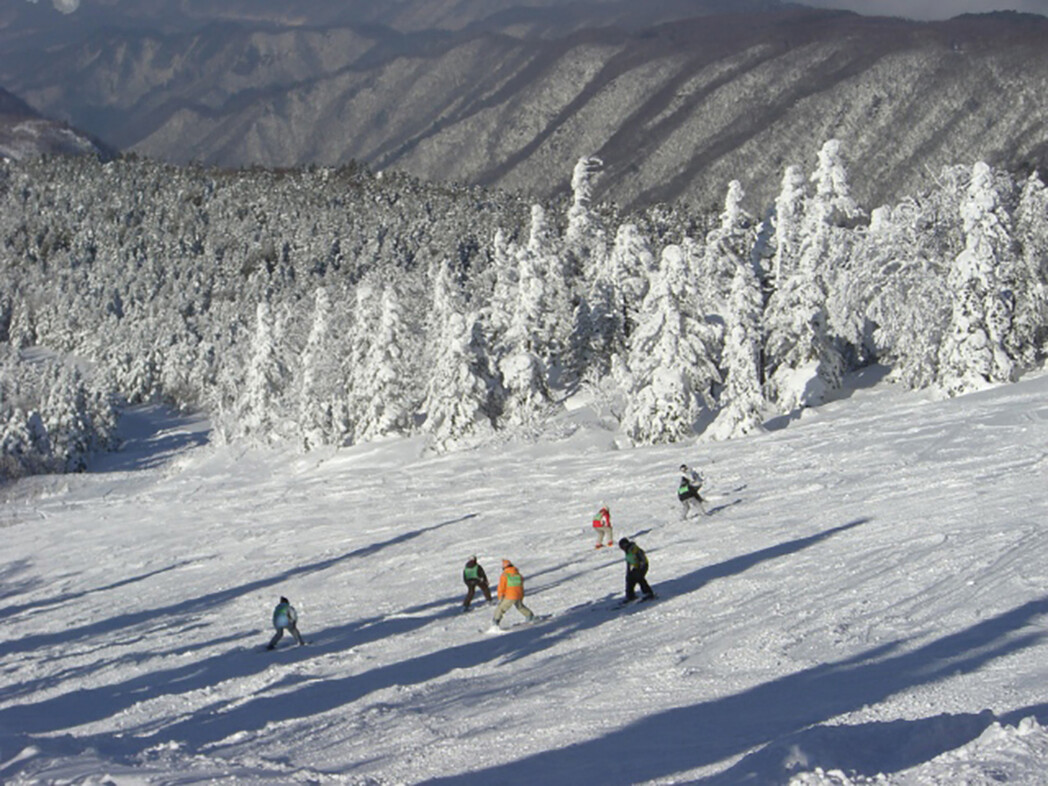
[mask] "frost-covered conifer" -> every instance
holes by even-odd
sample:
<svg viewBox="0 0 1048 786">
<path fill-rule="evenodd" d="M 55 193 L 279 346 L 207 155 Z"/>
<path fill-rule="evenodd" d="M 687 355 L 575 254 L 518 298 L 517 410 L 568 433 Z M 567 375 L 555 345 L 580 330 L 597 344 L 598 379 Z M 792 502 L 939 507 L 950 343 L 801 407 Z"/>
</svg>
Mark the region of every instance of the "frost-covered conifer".
<svg viewBox="0 0 1048 786">
<path fill-rule="evenodd" d="M 337 364 L 333 356 L 335 349 L 331 334 L 332 308 L 328 290 L 324 287 L 318 287 L 314 296 L 314 307 L 311 328 L 301 355 L 298 412 L 298 425 L 304 446 L 307 450 L 318 446 L 330 440 L 334 433 L 334 385 L 337 379 Z"/>
<path fill-rule="evenodd" d="M 245 373 L 243 390 L 239 394 L 234 409 L 236 421 L 228 426 L 232 433 L 262 441 L 270 441 L 278 435 L 278 427 L 282 425 L 282 400 L 290 377 L 288 363 L 281 340 L 281 329 L 270 305 L 265 299 L 257 303 L 254 333 L 251 339 L 250 357 Z"/>
<path fill-rule="evenodd" d="M 695 301 L 692 280 L 684 251 L 679 246 L 668 246 L 663 251 L 659 271 L 644 302 L 638 327 L 631 337 L 629 357 L 630 393 L 622 424 L 625 431 L 635 443 L 672 442 L 691 433 L 704 405 L 712 405 L 712 387 L 721 381 L 709 347 L 713 342 L 710 326 L 692 308 Z"/>
<path fill-rule="evenodd" d="M 533 258 L 529 250 L 521 258 L 518 305 L 511 317 L 510 324 L 497 363 L 505 390 L 504 417 L 508 423 L 519 424 L 531 421 L 550 401 L 546 366 L 540 354 L 549 346 L 543 342 L 542 324 L 542 305 L 545 301 L 543 280 L 532 264 Z"/>
<path fill-rule="evenodd" d="M 763 304 L 759 281 L 749 261 L 738 264 L 732 284 L 725 335 L 722 365 L 725 370 L 725 385 L 720 397 L 721 409 L 707 433 L 714 439 L 726 439 L 747 434 L 759 429 L 764 421 L 766 405 L 762 389 L 761 370 L 761 315 Z"/>
<path fill-rule="evenodd" d="M 1033 172 L 1023 185 L 1014 220 L 1014 235 L 1019 247 L 1017 263 L 1011 287 L 1015 294 L 1015 307 L 1011 331 L 1006 340 L 1009 352 L 1023 368 L 1032 367 L 1048 350 L 1048 191 L 1037 173 Z"/>
<path fill-rule="evenodd" d="M 849 195 L 845 171 L 841 163 L 839 142 L 830 139 L 821 149 L 817 168 L 811 179 L 815 186 L 814 194 L 805 200 L 798 239 L 800 245 L 795 263 L 785 266 L 767 305 L 765 319 L 767 333 L 765 352 L 769 398 L 783 411 L 823 403 L 828 392 L 840 386 L 846 365 L 832 338 L 826 307 L 828 295 L 827 279 L 835 265 L 848 259 L 847 232 L 839 224 L 856 216 L 856 208 Z"/>
<path fill-rule="evenodd" d="M 568 212 L 568 222 L 565 234 L 565 248 L 568 258 L 569 272 L 573 275 L 583 275 L 589 278 L 594 268 L 602 264 L 607 254 L 605 231 L 598 218 L 590 209 L 596 177 L 603 167 L 603 162 L 597 157 L 583 157 L 578 160 L 574 169 L 571 183 L 573 194 L 573 200 Z"/>
<path fill-rule="evenodd" d="M 614 277 L 622 297 L 622 314 L 624 336 L 628 338 L 636 326 L 643 301 L 648 292 L 650 279 L 658 268 L 655 256 L 648 240 L 639 230 L 635 224 L 627 223 L 619 227 L 608 261 L 609 274 Z"/>
<path fill-rule="evenodd" d="M 444 450 L 467 438 L 491 434 L 501 407 L 501 390 L 492 370 L 479 319 L 476 313 L 460 313 L 453 311 L 448 313 L 440 328 L 435 359 L 422 408 L 426 418 L 421 429 L 432 436 L 434 448 Z"/>
<path fill-rule="evenodd" d="M 377 321 L 370 326 L 371 336 L 359 373 L 355 375 L 356 383 L 365 386 L 358 396 L 358 402 L 362 403 L 354 429 L 354 441 L 361 442 L 396 433 L 407 433 L 411 427 L 410 417 L 414 409 L 412 385 L 412 359 L 409 353 L 413 345 L 409 335 L 411 329 L 405 318 L 403 303 L 395 285 L 387 281 L 379 297 L 380 305 Z"/>
<path fill-rule="evenodd" d="M 749 263 L 753 245 L 751 233 L 752 217 L 744 210 L 742 205 L 745 194 L 740 182 L 734 179 L 729 185 L 719 225 L 707 235 L 700 281 L 702 299 L 714 313 L 724 314 L 737 269 L 740 265 Z"/>
<path fill-rule="evenodd" d="M 791 165 L 785 169 L 779 194 L 775 201 L 773 244 L 774 254 L 771 276 L 774 283 L 793 273 L 800 254 L 801 225 L 807 194 L 804 174 L 801 168 Z"/>
<path fill-rule="evenodd" d="M 980 161 L 973 168 L 966 198 L 961 207 L 966 244 L 950 271 L 948 283 L 952 299 L 951 319 L 940 354 L 940 371 L 939 388 L 948 395 L 956 395 L 982 388 L 990 384 L 1012 381 L 1016 373 L 1015 363 L 1008 353 L 1006 343 L 1012 324 L 1015 295 L 1002 289 L 1000 271 L 1014 265 L 1008 217 L 1002 207 L 991 167 Z"/>
</svg>

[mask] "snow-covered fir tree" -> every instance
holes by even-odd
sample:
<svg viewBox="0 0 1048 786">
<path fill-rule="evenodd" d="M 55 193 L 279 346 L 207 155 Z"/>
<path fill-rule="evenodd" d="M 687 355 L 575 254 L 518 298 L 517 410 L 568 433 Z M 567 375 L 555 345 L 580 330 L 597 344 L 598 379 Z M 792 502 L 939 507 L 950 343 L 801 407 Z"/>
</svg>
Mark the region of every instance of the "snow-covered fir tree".
<svg viewBox="0 0 1048 786">
<path fill-rule="evenodd" d="M 362 385 L 365 395 L 358 397 L 358 406 L 353 435 L 354 442 L 362 442 L 399 433 L 408 433 L 412 426 L 412 414 L 416 407 L 415 392 L 412 388 L 414 365 L 411 353 L 413 343 L 410 339 L 411 326 L 407 322 L 400 293 L 393 281 L 386 281 L 378 298 L 379 307 L 376 320 L 370 327 L 371 337 L 360 368 L 354 376 L 355 383 Z"/>
<path fill-rule="evenodd" d="M 840 290 L 841 297 L 868 319 L 872 329 L 873 353 L 879 362 L 889 366 L 894 379 L 907 387 L 918 388 L 930 386 L 937 376 L 938 352 L 949 313 L 949 299 L 943 283 L 944 273 L 923 242 L 920 228 L 924 220 L 922 206 L 915 200 L 908 200 L 894 207 L 884 206 L 872 212 L 869 226 L 855 245 L 853 276 L 850 287 Z"/>
<path fill-rule="evenodd" d="M 725 370 L 725 385 L 720 397 L 721 408 L 708 432 L 712 438 L 722 440 L 744 435 L 760 429 L 766 417 L 767 404 L 764 397 L 761 375 L 762 365 L 761 358 L 763 298 L 759 280 L 750 262 L 742 261 L 737 266 L 731 289 L 724 343 L 722 366 Z"/>
<path fill-rule="evenodd" d="M 766 309 L 765 322 L 767 333 L 765 352 L 769 398 L 783 411 L 822 403 L 829 392 L 840 386 L 846 365 L 832 336 L 827 311 L 828 283 L 834 264 L 848 257 L 847 233 L 839 222 L 850 220 L 856 215 L 856 208 L 849 195 L 845 171 L 840 159 L 840 146 L 838 140 L 829 140 L 820 151 L 818 165 L 810 180 L 815 184 L 814 193 L 805 201 L 799 236 L 800 247 L 795 264 L 776 283 Z"/>
<path fill-rule="evenodd" d="M 269 302 L 263 299 L 257 303 L 254 331 L 250 346 L 250 356 L 245 370 L 243 392 L 238 396 L 232 413 L 233 417 L 224 424 L 227 433 L 239 437 L 248 437 L 262 441 L 269 441 L 281 435 L 283 399 L 291 376 L 288 358 L 282 340 L 282 327 Z"/>
<path fill-rule="evenodd" d="M 743 207 L 745 192 L 739 180 L 733 180 L 729 184 L 718 226 L 707 235 L 703 256 L 700 284 L 702 299 L 711 309 L 723 315 L 739 265 L 748 264 L 752 255 L 753 240 L 751 231 L 752 217 Z"/>
<path fill-rule="evenodd" d="M 1012 329 L 1005 338 L 1007 350 L 1023 369 L 1033 367 L 1048 351 L 1048 226 L 1048 190 L 1036 171 L 1027 176 L 1022 188 L 1014 219 L 1014 238 L 1018 246 L 1018 256 L 1010 281 L 1005 282 L 1014 294 L 1015 305 L 1012 320 Z"/>
<path fill-rule="evenodd" d="M 303 446 L 308 449 L 330 442 L 335 434 L 335 415 L 336 399 L 334 387 L 338 374 L 338 365 L 334 357 L 335 347 L 331 333 L 332 313 L 331 299 L 327 287 L 318 287 L 315 293 L 313 315 L 310 331 L 301 354 L 298 411 L 298 429 L 302 436 Z"/>
<path fill-rule="evenodd" d="M 794 164 L 785 169 L 779 193 L 775 200 L 774 213 L 774 228 L 772 243 L 774 250 L 771 281 L 775 284 L 794 272 L 800 253 L 801 222 L 804 214 L 807 195 L 806 183 L 803 170 Z"/>
<path fill-rule="evenodd" d="M 660 267 L 643 305 L 639 325 L 630 338 L 628 366 L 630 378 L 630 395 L 623 417 L 623 429 L 634 442 L 644 444 L 675 441 L 691 433 L 704 408 L 713 405 L 712 388 L 721 381 L 710 346 L 714 343 L 713 329 L 691 309 L 695 301 L 694 282 L 684 251 L 678 246 L 668 246 L 663 250 Z"/>
<path fill-rule="evenodd" d="M 1014 293 L 1004 290 L 1001 284 L 1001 271 L 1015 265 L 1008 217 L 1003 208 L 991 168 L 985 162 L 977 162 L 973 168 L 966 198 L 961 209 L 965 238 L 965 247 L 950 270 L 948 281 L 952 302 L 951 319 L 940 354 L 938 387 L 948 395 L 956 395 L 1014 379 L 1016 367 L 1007 350 L 1006 341 L 1011 330 L 1014 307 Z"/>
</svg>

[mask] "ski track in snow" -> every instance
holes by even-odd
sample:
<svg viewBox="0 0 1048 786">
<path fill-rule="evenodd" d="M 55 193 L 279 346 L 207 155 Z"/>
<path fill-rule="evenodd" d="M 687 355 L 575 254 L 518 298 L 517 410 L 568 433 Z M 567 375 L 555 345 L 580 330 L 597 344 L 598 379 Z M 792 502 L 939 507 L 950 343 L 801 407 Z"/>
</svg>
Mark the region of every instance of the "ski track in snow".
<svg viewBox="0 0 1048 786">
<path fill-rule="evenodd" d="M 98 783 L 603 784 L 971 784 L 1048 782 L 1048 562 L 1045 479 L 1048 468 L 1048 374 L 1013 385 L 942 402 L 882 385 L 856 391 L 765 434 L 735 441 L 619 450 L 612 439 L 586 437 L 584 408 L 571 411 L 585 428 L 558 442 L 513 443 L 446 456 L 427 455 L 414 439 L 307 453 L 206 445 L 206 424 L 147 408 L 129 415 L 126 450 L 100 459 L 83 475 L 33 478 L 2 488 L 0 592 L 0 783 Z M 486 635 L 493 607 L 481 600 L 462 614 L 461 564 L 475 552 L 495 584 L 501 558 L 510 557 L 526 577 L 527 605 L 546 618 L 529 625 L 511 608 L 500 635 Z M 611 506 L 615 537 L 635 537 L 649 554 L 657 602 L 613 609 L 623 590 L 623 556 L 617 548 L 597 550 L 587 522 L 604 501 Z M 680 520 L 673 491 L 681 461 L 703 470 L 709 515 Z M 285 636 L 276 652 L 265 652 L 271 609 L 281 594 L 298 608 L 305 648 Z"/>
</svg>

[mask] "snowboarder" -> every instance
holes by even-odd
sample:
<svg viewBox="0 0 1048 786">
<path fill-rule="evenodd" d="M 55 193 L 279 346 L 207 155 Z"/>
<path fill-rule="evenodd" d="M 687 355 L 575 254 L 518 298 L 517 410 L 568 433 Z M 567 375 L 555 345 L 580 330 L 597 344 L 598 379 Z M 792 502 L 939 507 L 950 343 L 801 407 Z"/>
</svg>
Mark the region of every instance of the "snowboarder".
<svg viewBox="0 0 1048 786">
<path fill-rule="evenodd" d="M 625 552 L 626 570 L 626 603 L 636 600 L 635 588 L 639 585 L 646 601 L 656 597 L 645 578 L 649 565 L 645 552 L 638 545 L 624 537 L 619 540 L 619 547 Z"/>
<path fill-rule="evenodd" d="M 516 567 L 507 559 L 503 559 L 502 563 L 503 569 L 499 582 L 497 593 L 499 600 L 493 619 L 494 624 L 497 628 L 505 612 L 514 607 L 523 614 L 526 620 L 530 622 L 536 615 L 523 603 L 524 593 L 524 580 Z"/>
<path fill-rule="evenodd" d="M 268 651 L 274 649 L 282 637 L 286 628 L 292 634 L 300 646 L 306 644 L 297 628 L 297 613 L 286 597 L 282 596 L 273 613 L 273 625 L 276 629 L 276 633 L 267 646 Z"/>
<path fill-rule="evenodd" d="M 703 483 L 703 478 L 699 473 L 689 468 L 686 464 L 682 464 L 680 468 L 681 476 L 678 486 L 677 494 L 681 505 L 681 520 L 688 519 L 692 505 L 698 508 L 702 514 L 707 515 L 703 504 L 704 500 L 700 495 L 699 490 Z"/>
<path fill-rule="evenodd" d="M 471 555 L 465 565 L 463 572 L 463 580 L 467 588 L 467 592 L 463 604 L 463 611 L 467 611 L 470 607 L 476 589 L 480 589 L 489 603 L 493 600 L 488 579 L 484 570 L 477 560 L 477 556 Z"/>
<path fill-rule="evenodd" d="M 605 534 L 607 539 L 607 546 L 612 547 L 614 544 L 613 532 L 610 517 L 610 511 L 607 505 L 603 504 L 592 521 L 592 526 L 596 529 L 597 535 L 597 540 L 595 548 L 599 549 L 604 546 L 604 540 Z"/>
</svg>

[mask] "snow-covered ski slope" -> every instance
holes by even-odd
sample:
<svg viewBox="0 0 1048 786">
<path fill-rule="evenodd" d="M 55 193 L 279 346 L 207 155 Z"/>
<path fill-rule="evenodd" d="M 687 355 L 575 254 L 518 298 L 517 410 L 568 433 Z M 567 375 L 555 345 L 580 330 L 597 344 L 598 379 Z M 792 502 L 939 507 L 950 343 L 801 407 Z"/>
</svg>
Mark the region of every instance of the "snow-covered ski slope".
<svg viewBox="0 0 1048 786">
<path fill-rule="evenodd" d="M 404 441 L 307 454 L 205 445 L 202 423 L 152 422 L 148 409 L 128 419 L 133 438 L 124 453 L 102 459 L 88 475 L 28 479 L 0 490 L 0 779 L 3 783 L 186 784 L 200 783 L 509 784 L 933 784 L 1048 783 L 1048 595 L 1048 374 L 945 402 L 875 384 L 760 436 L 724 443 L 623 450 L 581 407 L 571 414 L 582 426 L 570 438 L 433 456 Z M 503 636 L 485 635 L 492 608 L 482 603 L 463 615 L 460 568 L 474 552 L 495 582 L 503 556 L 525 574 L 528 606 L 551 617 L 529 626 L 511 609 Z M 589 521 L 602 501 L 610 504 L 616 537 L 634 535 L 649 554 L 657 602 L 613 611 L 625 578 L 621 551 L 595 548 Z M 673 493 L 682 460 L 704 472 L 712 516 L 680 522 Z M 265 652 L 270 614 L 281 594 L 296 604 L 308 646 Z"/>
</svg>

